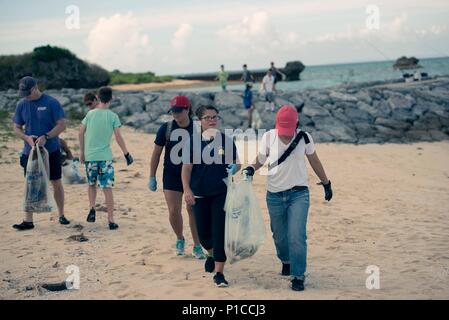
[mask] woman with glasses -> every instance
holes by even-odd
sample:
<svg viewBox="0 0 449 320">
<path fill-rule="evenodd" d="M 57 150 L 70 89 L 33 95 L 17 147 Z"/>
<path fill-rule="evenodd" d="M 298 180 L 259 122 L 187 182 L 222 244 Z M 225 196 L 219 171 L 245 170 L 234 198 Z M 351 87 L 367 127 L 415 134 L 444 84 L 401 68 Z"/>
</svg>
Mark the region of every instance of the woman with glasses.
<svg viewBox="0 0 449 320">
<path fill-rule="evenodd" d="M 183 189 L 181 175 L 182 164 L 181 159 L 176 159 L 172 158 L 172 150 L 177 144 L 181 142 L 182 137 L 178 137 L 174 142 L 171 138 L 172 133 L 180 132 L 190 137 L 192 134 L 194 125 L 191 117 L 192 113 L 190 101 L 186 96 L 177 96 L 172 99 L 169 112 L 173 117 L 173 121 L 168 122 L 163 124 L 159 129 L 156 136 L 154 150 L 151 158 L 150 171 L 150 177 L 148 183 L 148 188 L 155 193 L 157 186 L 156 174 L 162 152 L 165 147 L 165 152 L 163 176 L 163 190 L 169 213 L 169 220 L 173 230 L 177 238 L 175 246 L 176 248 L 176 255 L 181 256 L 185 255 L 185 239 L 183 233 L 182 201 Z M 187 210 L 189 217 L 189 223 L 194 244 L 193 251 L 193 256 L 198 259 L 205 259 L 206 257 L 201 247 L 198 237 L 193 211 L 191 206 L 187 206 Z"/>
<path fill-rule="evenodd" d="M 228 285 L 223 273 L 226 257 L 224 247 L 225 215 L 224 207 L 227 191 L 227 187 L 223 179 L 227 178 L 229 174 L 235 174 L 240 168 L 238 161 L 237 150 L 232 138 L 227 136 L 219 131 L 219 119 L 218 110 L 212 106 L 202 106 L 196 112 L 201 124 L 201 136 L 194 135 L 190 145 L 190 161 L 184 163 L 182 169 L 182 181 L 184 189 L 184 197 L 187 205 L 193 205 L 194 212 L 201 244 L 209 252 L 205 264 L 205 271 L 211 273 L 215 271 L 214 282 L 217 287 L 227 287 Z"/>
</svg>

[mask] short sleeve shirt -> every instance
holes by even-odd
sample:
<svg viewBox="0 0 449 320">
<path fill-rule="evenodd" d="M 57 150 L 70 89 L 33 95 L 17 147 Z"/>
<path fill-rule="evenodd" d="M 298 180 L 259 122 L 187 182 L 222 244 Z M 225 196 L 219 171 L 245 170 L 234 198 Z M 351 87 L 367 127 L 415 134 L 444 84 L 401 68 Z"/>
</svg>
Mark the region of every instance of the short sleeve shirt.
<svg viewBox="0 0 449 320">
<path fill-rule="evenodd" d="M 308 178 L 305 160 L 305 155 L 311 155 L 316 151 L 312 136 L 306 132 L 306 133 L 310 141 L 307 145 L 303 139 L 301 139 L 296 147 L 286 160 L 279 165 L 269 170 L 267 174 L 267 190 L 271 192 L 280 192 L 290 189 L 295 186 L 308 186 Z M 279 138 L 275 129 L 265 132 L 259 146 L 259 162 L 264 163 L 267 159 L 269 164 L 276 162 L 287 149 L 291 143 L 285 145 Z M 293 137 L 291 141 L 295 140 Z"/>
<path fill-rule="evenodd" d="M 43 93 L 39 99 L 31 101 L 22 98 L 17 104 L 13 120 L 14 124 L 25 126 L 24 134 L 31 136 L 42 136 L 48 133 L 57 125 L 57 121 L 64 118 L 64 111 L 58 100 L 44 93 Z M 59 150 L 60 147 L 59 138 L 55 137 L 46 142 L 45 147 L 49 153 L 51 153 Z M 31 148 L 28 143 L 24 142 L 23 154 L 28 155 Z"/>
</svg>

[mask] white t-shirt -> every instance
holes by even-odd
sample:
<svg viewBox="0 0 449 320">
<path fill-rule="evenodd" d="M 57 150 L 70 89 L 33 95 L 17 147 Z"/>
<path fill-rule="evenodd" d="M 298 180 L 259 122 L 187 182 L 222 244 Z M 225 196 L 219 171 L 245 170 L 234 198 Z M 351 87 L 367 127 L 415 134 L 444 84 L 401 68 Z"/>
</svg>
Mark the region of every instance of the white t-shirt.
<svg viewBox="0 0 449 320">
<path fill-rule="evenodd" d="M 265 88 L 266 92 L 273 92 L 274 82 L 274 76 L 269 77 L 268 75 L 265 75 L 262 81 L 262 86 L 265 85 Z"/>
<path fill-rule="evenodd" d="M 267 176 L 267 190 L 271 192 L 280 192 L 290 189 L 295 186 L 308 186 L 308 178 L 305 160 L 305 155 L 310 155 L 315 152 L 315 148 L 313 140 L 310 134 L 306 132 L 306 133 L 310 140 L 309 145 L 305 143 L 304 138 L 301 139 L 296 147 L 290 155 L 279 165 L 269 170 L 262 168 Z M 286 150 L 291 143 L 286 145 L 279 139 L 275 129 L 273 129 L 263 134 L 259 149 L 259 162 L 264 163 L 268 158 L 268 163 L 269 165 L 277 161 Z"/>
</svg>

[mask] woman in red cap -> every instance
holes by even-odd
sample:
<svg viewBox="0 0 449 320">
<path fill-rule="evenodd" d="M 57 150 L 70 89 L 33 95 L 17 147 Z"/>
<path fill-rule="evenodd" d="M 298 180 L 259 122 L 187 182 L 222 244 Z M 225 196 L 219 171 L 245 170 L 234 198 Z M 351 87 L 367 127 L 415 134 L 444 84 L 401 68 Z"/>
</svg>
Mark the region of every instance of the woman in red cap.
<svg viewBox="0 0 449 320">
<path fill-rule="evenodd" d="M 276 117 L 276 129 L 268 131 L 263 135 L 257 159 L 252 163 L 256 163 L 244 169 L 243 173 L 251 177 L 268 159 L 267 186 L 267 204 L 270 216 L 271 227 L 278 257 L 282 263 L 282 276 L 291 276 L 291 288 L 296 291 L 304 291 L 304 275 L 306 270 L 307 244 L 306 228 L 309 205 L 309 199 L 308 178 L 305 160 L 305 155 L 314 171 L 320 179 L 325 191 L 325 200 L 330 201 L 332 197 L 331 183 L 326 174 L 316 152 L 312 137 L 309 133 L 299 130 L 298 113 L 293 106 L 286 105 L 279 110 Z"/>
<path fill-rule="evenodd" d="M 171 101 L 171 106 L 168 112 L 173 116 L 173 120 L 163 124 L 159 129 L 156 136 L 154 149 L 151 159 L 148 187 L 154 193 L 157 189 L 156 173 L 162 152 L 165 146 L 165 152 L 163 176 L 163 190 L 169 212 L 169 220 L 174 232 L 177 236 L 176 247 L 176 254 L 180 256 L 185 255 L 185 239 L 183 233 L 182 205 L 183 189 L 181 177 L 182 163 L 182 153 L 179 149 L 177 153 L 172 153 L 172 149 L 180 143 L 187 142 L 193 134 L 194 127 L 191 104 L 188 98 L 184 96 L 176 96 Z M 187 206 L 187 210 L 189 215 L 189 223 L 194 244 L 193 255 L 198 259 L 204 259 L 206 258 L 199 241 L 197 229 L 192 206 Z"/>
</svg>

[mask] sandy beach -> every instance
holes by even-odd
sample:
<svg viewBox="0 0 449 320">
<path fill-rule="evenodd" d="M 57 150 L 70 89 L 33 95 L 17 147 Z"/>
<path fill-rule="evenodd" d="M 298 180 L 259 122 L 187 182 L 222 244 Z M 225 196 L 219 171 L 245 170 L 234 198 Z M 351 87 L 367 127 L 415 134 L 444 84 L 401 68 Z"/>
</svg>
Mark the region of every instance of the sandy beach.
<svg viewBox="0 0 449 320">
<path fill-rule="evenodd" d="M 175 79 L 169 82 L 157 83 L 128 84 L 117 85 L 111 86 L 115 90 L 123 91 L 136 90 L 157 90 L 180 89 L 184 89 L 200 87 L 217 86 L 220 84 L 216 81 L 189 80 Z M 238 84 L 242 82 L 236 81 L 229 81 L 228 84 Z"/>
<path fill-rule="evenodd" d="M 311 204 L 308 227 L 308 268 L 305 291 L 300 293 L 290 290 L 288 279 L 280 277 L 280 264 L 275 255 L 265 200 L 265 177 L 256 175 L 254 184 L 266 224 L 266 240 L 259 252 L 251 258 L 226 267 L 225 272 L 231 287 L 222 289 L 213 286 L 212 275 L 203 271 L 203 262 L 190 256 L 178 257 L 174 255 L 175 237 L 169 224 L 166 206 L 162 191 L 161 166 L 158 171 L 159 191 L 150 194 L 146 185 L 154 136 L 125 127 L 123 133 L 130 151 L 135 156 L 135 164 L 127 169 L 115 142 L 112 147 L 116 158 L 116 187 L 114 191 L 116 206 L 116 221 L 121 227 L 116 231 L 108 231 L 105 212 L 99 212 L 96 224 L 85 223 L 88 206 L 86 185 L 65 185 L 66 215 L 72 222 L 68 227 L 57 224 L 56 213 L 36 215 L 35 219 L 36 227 L 33 231 L 21 233 L 12 229 L 11 225 L 21 221 L 24 180 L 17 159 L 23 143 L 15 138 L 2 143 L 0 165 L 3 182 L 0 186 L 1 220 L 0 299 L 276 299 L 449 299 L 449 142 L 375 145 L 318 144 L 317 151 L 333 184 L 334 197 L 330 203 L 324 201 L 322 187 L 314 184 L 317 180 L 309 166 L 311 190 Z M 64 281 L 67 277 L 66 268 L 71 265 L 79 266 L 80 273 L 80 289 L 55 293 L 39 288 L 39 284 Z M 367 290 L 365 283 L 367 276 L 365 269 L 371 265 L 378 266 L 380 271 L 380 290 Z M 78 144 L 76 128 L 71 128 L 62 134 L 72 148 Z M 184 221 L 187 253 L 192 252 L 192 243 L 185 210 Z M 82 233 L 88 238 L 87 242 L 74 242 L 67 238 Z M 103 195 L 99 193 L 98 202 L 103 203 Z"/>
</svg>

